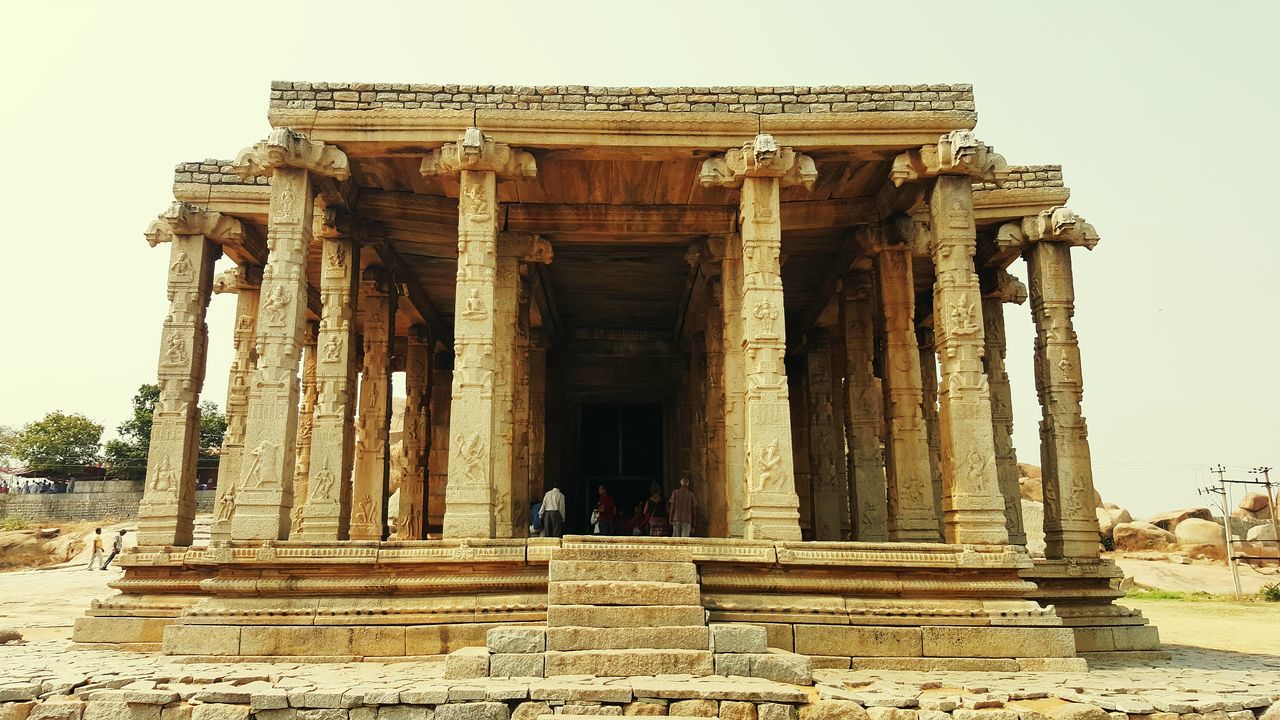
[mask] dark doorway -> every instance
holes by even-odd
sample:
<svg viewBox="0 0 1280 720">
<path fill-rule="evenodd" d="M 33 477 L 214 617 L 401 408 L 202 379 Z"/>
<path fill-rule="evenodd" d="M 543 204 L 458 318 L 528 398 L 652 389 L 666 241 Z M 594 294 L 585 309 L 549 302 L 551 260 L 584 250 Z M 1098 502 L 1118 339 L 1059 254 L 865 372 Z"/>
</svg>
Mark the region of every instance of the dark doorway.
<svg viewBox="0 0 1280 720">
<path fill-rule="evenodd" d="M 590 533 L 589 512 L 597 504 L 597 488 L 603 484 L 615 500 L 619 515 L 617 534 L 623 534 L 627 521 L 648 496 L 653 482 L 662 485 L 665 460 L 663 444 L 663 407 L 656 403 L 594 403 L 581 405 L 577 482 L 573 492 L 565 494 L 578 501 L 578 507 L 587 508 L 587 512 L 576 518 L 580 525 L 570 522 L 569 529 L 574 532 Z"/>
</svg>

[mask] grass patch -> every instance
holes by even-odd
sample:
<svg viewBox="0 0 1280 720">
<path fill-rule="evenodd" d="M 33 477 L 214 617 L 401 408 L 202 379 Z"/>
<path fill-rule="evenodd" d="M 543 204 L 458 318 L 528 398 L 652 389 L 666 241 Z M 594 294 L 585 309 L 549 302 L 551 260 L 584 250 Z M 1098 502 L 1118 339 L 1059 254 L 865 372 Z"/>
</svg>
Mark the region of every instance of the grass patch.
<svg viewBox="0 0 1280 720">
<path fill-rule="evenodd" d="M 28 522 L 20 518 L 10 517 L 0 521 L 0 531 L 14 531 L 26 529 L 28 526 Z"/>
<path fill-rule="evenodd" d="M 1262 600 L 1269 602 L 1280 602 L 1280 581 L 1263 586 L 1259 591 L 1259 595 Z"/>
<path fill-rule="evenodd" d="M 1211 601 L 1220 599 L 1210 593 L 1198 591 L 1191 592 L 1154 589 L 1152 590 L 1132 590 L 1126 593 L 1125 597 L 1129 599 L 1146 600 L 1192 601 Z"/>
</svg>

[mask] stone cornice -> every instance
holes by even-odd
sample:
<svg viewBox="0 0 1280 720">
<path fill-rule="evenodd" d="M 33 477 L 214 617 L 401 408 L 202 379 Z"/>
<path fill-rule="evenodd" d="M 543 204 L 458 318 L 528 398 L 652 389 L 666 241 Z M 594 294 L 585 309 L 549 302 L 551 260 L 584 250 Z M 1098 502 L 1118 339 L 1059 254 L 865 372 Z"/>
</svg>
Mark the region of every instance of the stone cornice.
<svg viewBox="0 0 1280 720">
<path fill-rule="evenodd" d="M 342 151 L 321 141 L 310 139 L 286 127 L 274 128 L 267 138 L 240 152 L 232 166 L 232 171 L 244 178 L 270 175 L 272 168 L 286 166 L 302 169 L 339 180 L 346 180 L 350 175 L 347 157 Z"/>
<path fill-rule="evenodd" d="M 215 277 L 213 283 L 213 292 L 217 294 L 236 294 L 241 290 L 258 289 L 262 281 L 262 268 L 254 265 L 241 264 L 218 273 Z"/>
<path fill-rule="evenodd" d="M 467 128 L 459 138 L 431 151 L 423 160 L 420 167 L 421 174 L 425 176 L 456 174 L 463 171 L 494 171 L 501 179 L 524 179 L 537 177 L 536 163 L 532 155 L 526 151 L 515 149 L 504 143 L 496 142 L 475 126 Z"/>
<path fill-rule="evenodd" d="M 909 150 L 895 157 L 889 176 L 894 185 L 899 187 L 908 182 L 913 182 L 941 175 L 964 175 L 1001 184 L 1008 171 L 1008 166 L 1003 157 L 977 138 L 969 130 L 956 130 L 940 137 L 936 144 L 923 145 L 917 150 Z"/>
<path fill-rule="evenodd" d="M 1002 225 L 997 232 L 996 244 L 999 249 L 1020 248 L 1034 242 L 1063 242 L 1073 246 L 1082 246 L 1091 250 L 1096 246 L 1100 239 L 1095 227 L 1069 208 L 1061 205 L 1050 209 L 1044 210 L 1035 215 L 1022 218 L 1021 222 L 1012 222 Z"/>
<path fill-rule="evenodd" d="M 153 247 L 161 243 L 170 241 L 174 235 L 201 235 L 214 242 L 221 244 L 238 244 L 244 241 L 244 229 L 239 220 L 212 210 L 205 210 L 187 202 L 175 201 L 150 224 L 144 235 L 148 243 Z"/>
</svg>

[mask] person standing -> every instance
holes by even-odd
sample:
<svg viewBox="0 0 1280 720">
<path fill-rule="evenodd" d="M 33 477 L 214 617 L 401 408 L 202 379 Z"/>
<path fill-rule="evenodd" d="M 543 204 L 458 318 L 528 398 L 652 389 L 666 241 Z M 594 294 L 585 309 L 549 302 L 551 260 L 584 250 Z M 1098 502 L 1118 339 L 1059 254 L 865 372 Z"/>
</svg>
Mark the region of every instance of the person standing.
<svg viewBox="0 0 1280 720">
<path fill-rule="evenodd" d="M 673 531 L 673 537 L 690 537 L 696 503 L 696 498 L 689 488 L 689 480 L 686 476 L 680 479 L 680 485 L 671 495 L 668 501 L 668 512 Z"/>
<path fill-rule="evenodd" d="M 615 523 L 617 515 L 616 504 L 604 485 L 599 485 L 598 490 L 599 500 L 596 508 L 600 535 L 613 535 L 615 531 Z"/>
<path fill-rule="evenodd" d="M 93 570 L 95 561 L 99 563 L 99 569 L 105 568 L 103 561 L 104 544 L 101 535 L 102 531 L 100 527 L 95 529 L 92 539 L 92 554 L 86 569 Z"/>
<path fill-rule="evenodd" d="M 562 537 L 564 530 L 565 504 L 565 496 L 557 485 L 553 485 L 544 495 L 541 505 L 540 512 L 543 521 L 544 537 Z"/>
<path fill-rule="evenodd" d="M 111 552 L 102 564 L 101 569 L 105 571 L 111 562 L 123 549 L 124 538 L 128 530 L 122 528 L 114 539 Z"/>
<path fill-rule="evenodd" d="M 650 536 L 666 536 L 670 534 L 668 519 L 669 512 L 667 499 L 663 496 L 662 487 L 657 483 L 652 483 L 651 488 L 651 493 L 644 506 L 645 529 L 641 532 Z"/>
</svg>

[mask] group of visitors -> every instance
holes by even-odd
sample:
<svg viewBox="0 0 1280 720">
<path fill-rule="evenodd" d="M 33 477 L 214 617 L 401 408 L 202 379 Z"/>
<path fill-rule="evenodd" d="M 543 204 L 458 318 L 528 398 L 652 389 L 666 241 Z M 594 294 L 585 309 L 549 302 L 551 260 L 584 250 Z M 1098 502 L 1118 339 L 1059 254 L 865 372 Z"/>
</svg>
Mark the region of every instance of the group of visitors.
<svg viewBox="0 0 1280 720">
<path fill-rule="evenodd" d="M 112 560 L 123 550 L 124 540 L 127 530 L 121 529 L 118 534 L 113 540 L 111 552 L 104 558 L 104 545 L 101 528 L 95 528 L 92 543 L 92 553 L 86 569 L 93 570 L 95 562 L 99 563 L 99 569 L 105 571 Z"/>
<path fill-rule="evenodd" d="M 69 492 L 69 484 L 46 479 L 18 479 L 11 481 L 0 481 L 0 494 L 35 494 L 64 493 Z"/>
<path fill-rule="evenodd" d="M 668 499 L 664 497 L 662 487 L 657 483 L 651 484 L 649 496 L 629 514 L 619 512 L 615 501 L 603 484 L 598 487 L 598 500 L 590 519 L 594 535 L 633 535 L 691 537 L 697 501 L 689 486 L 689 478 L 681 478 L 679 486 Z M 566 512 L 565 496 L 556 484 L 545 493 L 541 501 L 532 507 L 530 531 L 545 537 L 563 537 Z"/>
</svg>

